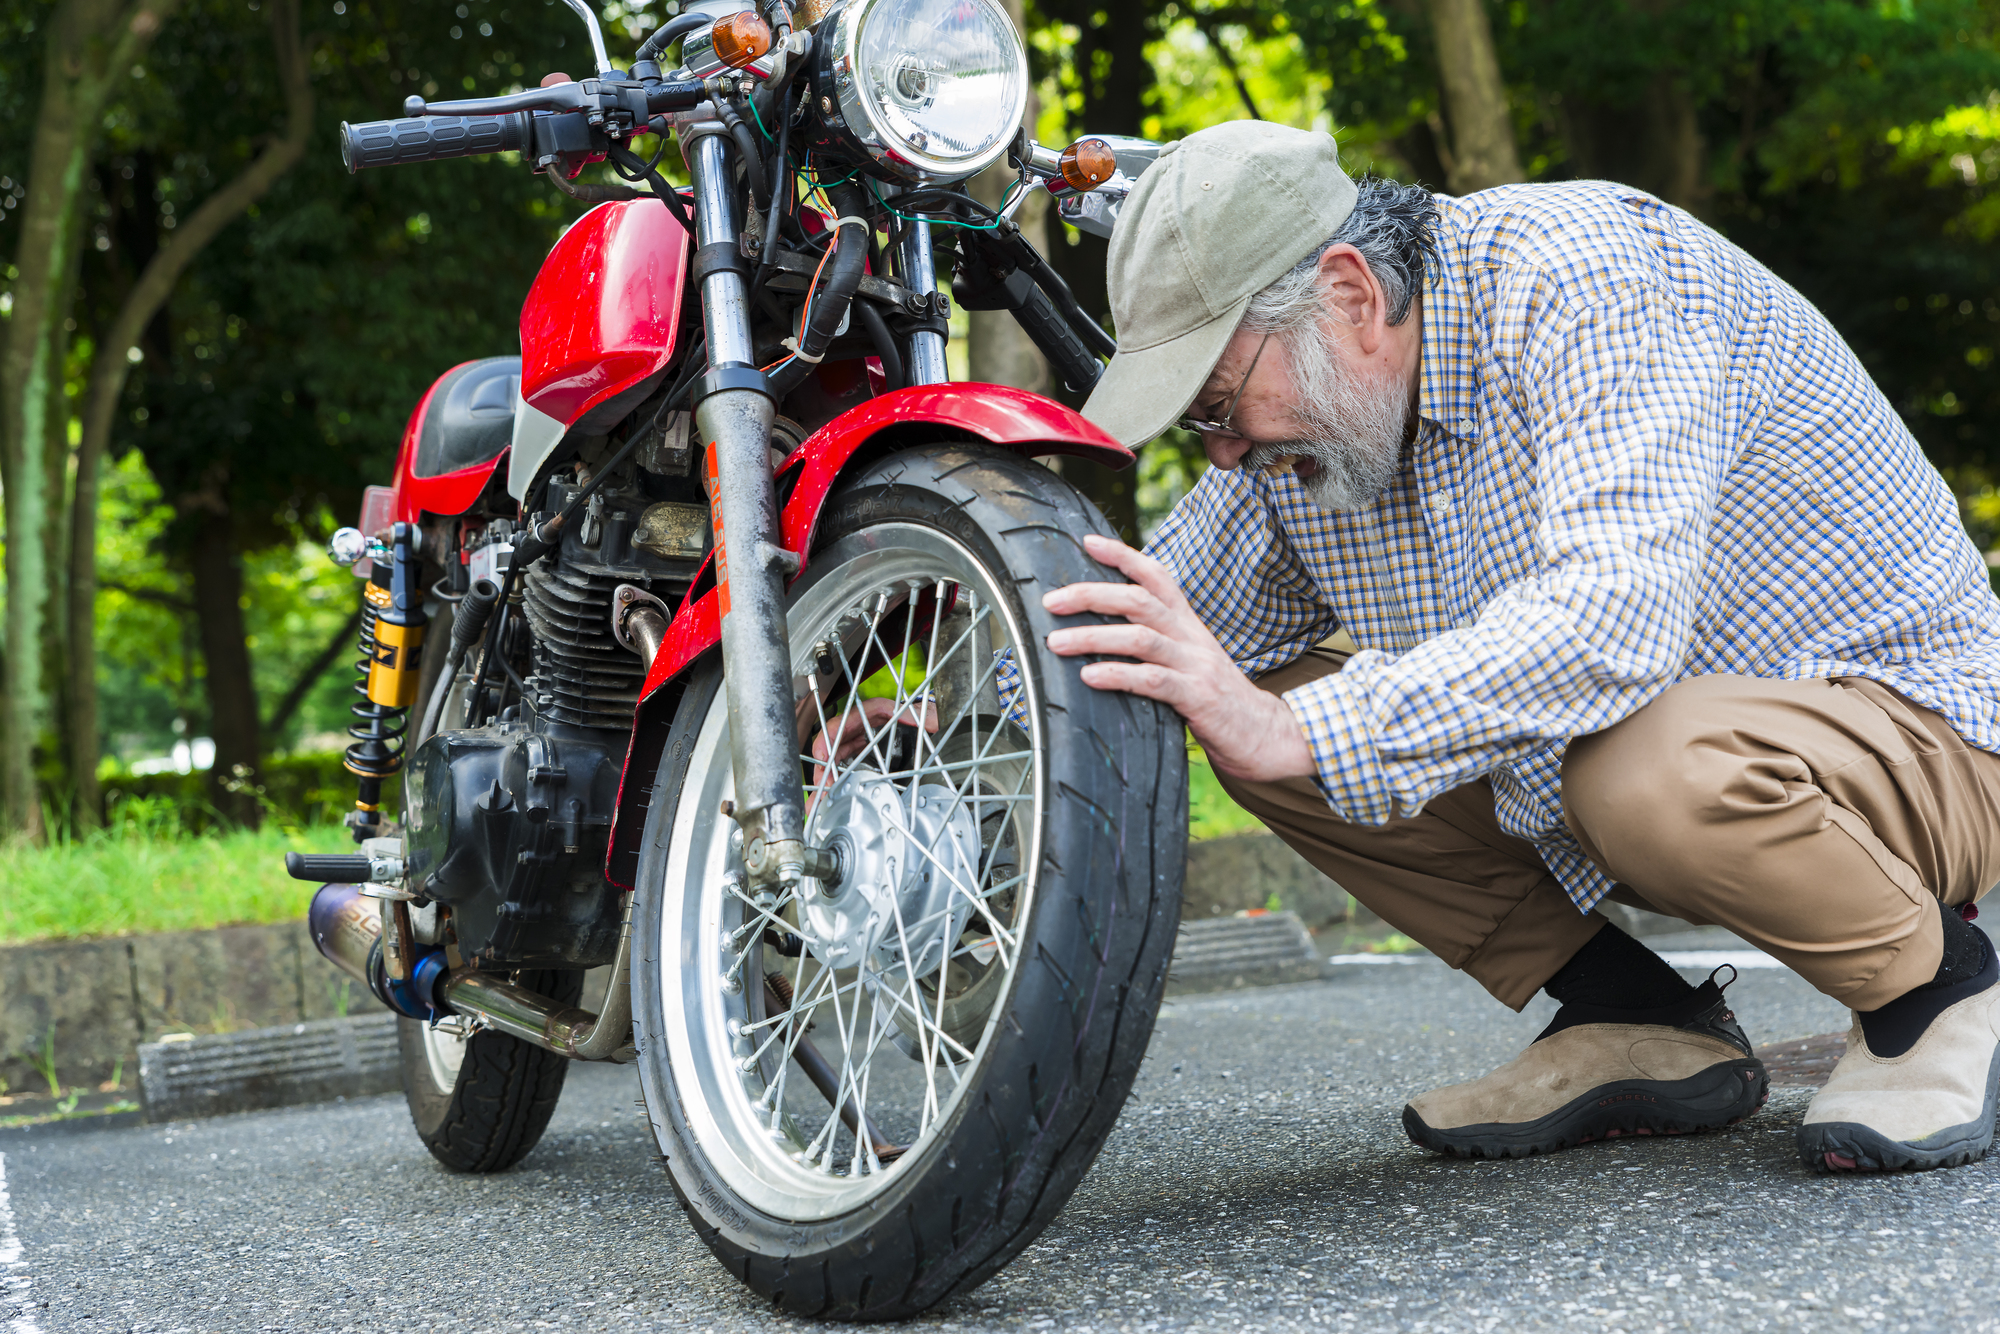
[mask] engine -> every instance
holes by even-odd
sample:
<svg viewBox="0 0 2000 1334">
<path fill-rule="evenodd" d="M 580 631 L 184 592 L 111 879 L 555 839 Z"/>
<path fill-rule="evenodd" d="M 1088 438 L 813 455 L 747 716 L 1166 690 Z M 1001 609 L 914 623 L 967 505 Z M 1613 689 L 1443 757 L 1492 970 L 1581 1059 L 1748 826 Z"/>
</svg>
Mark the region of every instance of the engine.
<svg viewBox="0 0 2000 1334">
<path fill-rule="evenodd" d="M 603 877 L 610 823 L 645 665 L 612 632 L 613 593 L 621 585 L 634 585 L 673 607 L 694 579 L 706 550 L 708 515 L 691 481 L 634 471 L 632 482 L 603 486 L 563 536 L 558 551 L 518 573 L 497 632 L 499 662 L 482 669 L 475 651 L 450 684 L 456 718 L 491 719 L 477 726 L 443 727 L 417 747 L 406 770 L 408 886 L 423 898 L 448 905 L 462 957 L 473 968 L 588 967 L 611 961 L 621 928 L 624 894 Z M 561 511 L 579 491 L 580 483 L 555 481 L 532 524 Z"/>
</svg>

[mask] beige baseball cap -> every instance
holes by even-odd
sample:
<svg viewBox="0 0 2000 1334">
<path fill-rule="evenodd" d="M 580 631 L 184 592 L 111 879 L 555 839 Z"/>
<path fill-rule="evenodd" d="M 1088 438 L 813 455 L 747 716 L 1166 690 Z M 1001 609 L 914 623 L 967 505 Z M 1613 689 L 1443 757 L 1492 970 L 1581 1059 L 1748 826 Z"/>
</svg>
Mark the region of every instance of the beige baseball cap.
<svg viewBox="0 0 2000 1334">
<path fill-rule="evenodd" d="M 1115 224 L 1109 248 L 1108 292 L 1117 333 L 1117 351 L 1083 408 L 1084 415 L 1127 446 L 1136 447 L 1158 436 L 1186 412 L 1219 359 L 1251 299 L 1327 240 L 1350 217 L 1358 190 L 1339 165 L 1337 143 L 1329 134 L 1246 119 L 1207 128 L 1166 146 L 1135 184 Z"/>
</svg>

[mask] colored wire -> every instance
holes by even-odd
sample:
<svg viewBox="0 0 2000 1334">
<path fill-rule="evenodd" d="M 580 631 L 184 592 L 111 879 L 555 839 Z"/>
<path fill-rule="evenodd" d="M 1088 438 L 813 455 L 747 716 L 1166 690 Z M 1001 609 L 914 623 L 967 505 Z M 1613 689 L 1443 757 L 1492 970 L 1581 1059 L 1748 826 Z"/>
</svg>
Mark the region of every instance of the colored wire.
<svg viewBox="0 0 2000 1334">
<path fill-rule="evenodd" d="M 908 214 L 899 210 L 879 193 L 871 179 L 868 185 L 878 204 L 894 216 L 905 221 L 924 221 L 933 225 L 954 227 L 970 230 L 995 230 L 1001 225 L 997 216 L 992 222 L 978 223 L 951 217 L 928 216 L 922 213 Z"/>
<path fill-rule="evenodd" d="M 753 120 L 759 132 L 767 142 L 772 141 L 773 137 L 762 123 L 761 116 L 757 109 L 755 96 L 748 96 L 744 99 L 752 113 Z"/>
</svg>

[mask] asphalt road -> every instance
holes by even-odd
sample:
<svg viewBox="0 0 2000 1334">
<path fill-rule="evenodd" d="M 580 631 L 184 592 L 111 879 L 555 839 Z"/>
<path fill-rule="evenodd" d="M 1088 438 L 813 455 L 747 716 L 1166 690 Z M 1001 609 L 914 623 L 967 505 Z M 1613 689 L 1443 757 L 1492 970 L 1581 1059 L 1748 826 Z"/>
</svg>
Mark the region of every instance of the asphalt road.
<svg viewBox="0 0 2000 1334">
<path fill-rule="evenodd" d="M 1797 1165 L 1791 1139 L 1810 1093 L 1781 1090 L 1761 1116 L 1714 1136 L 1614 1142 L 1506 1165 L 1436 1160 L 1403 1139 L 1397 1115 L 1413 1091 L 1487 1070 L 1531 1039 L 1551 1008 L 1546 1000 L 1515 1017 L 1437 962 L 1343 968 L 1334 980 L 1169 1002 L 1133 1102 L 1067 1212 L 1010 1269 L 981 1289 L 910 1323 L 921 1330 L 1491 1329 L 2000 1329 L 2000 1163 L 1887 1179 L 1821 1179 Z M 629 1069 L 577 1068 L 550 1133 L 519 1169 L 495 1178 L 452 1177 L 436 1167 L 412 1136 L 397 1097 L 156 1127 L 0 1137 L 14 1228 L 0 1207 L 0 1328 L 15 1334 L 119 1330 L 652 1329 L 757 1330 L 811 1326 L 774 1317 L 712 1260 L 680 1216 L 634 1107 L 638 1084 Z M 1782 971 L 1747 971 L 1730 995 L 1755 1041 L 1780 1041 L 1844 1026 L 1844 1013 Z"/>
</svg>

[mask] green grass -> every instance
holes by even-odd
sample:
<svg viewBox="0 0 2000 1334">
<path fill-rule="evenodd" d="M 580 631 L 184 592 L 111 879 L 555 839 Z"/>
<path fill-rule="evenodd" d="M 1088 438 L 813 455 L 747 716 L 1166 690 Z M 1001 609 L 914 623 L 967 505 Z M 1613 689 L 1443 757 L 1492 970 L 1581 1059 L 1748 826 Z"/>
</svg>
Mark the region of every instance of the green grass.
<svg viewBox="0 0 2000 1334">
<path fill-rule="evenodd" d="M 1189 748 L 1189 798 L 1190 816 L 1189 839 L 1194 841 L 1263 830 L 1262 822 L 1238 805 L 1228 796 L 1203 753 L 1191 744 Z"/>
<path fill-rule="evenodd" d="M 282 855 L 287 851 L 343 851 L 352 847 L 349 833 L 337 826 L 184 835 L 146 823 L 128 822 L 115 831 L 41 849 L 17 845 L 0 847 L 0 943 L 41 939 L 111 936 L 302 919 L 313 887 L 285 876 Z"/>
<path fill-rule="evenodd" d="M 257 832 L 239 830 L 189 835 L 173 816 L 149 814 L 149 801 L 133 800 L 122 806 L 120 827 L 80 840 L 39 849 L 18 845 L 0 846 L 0 942 L 124 935 L 298 919 L 305 914 L 311 888 L 283 874 L 285 851 L 344 851 L 351 846 L 347 831 L 333 824 L 287 830 L 276 822 Z M 1190 748 L 1190 839 L 1199 840 L 1258 830 L 1262 825 L 1228 797 L 1201 751 Z"/>
</svg>

